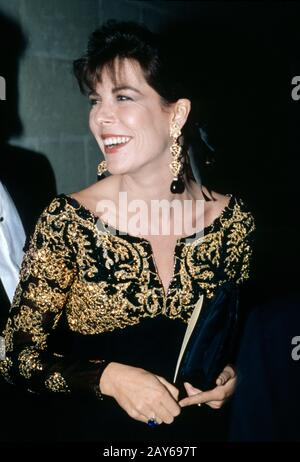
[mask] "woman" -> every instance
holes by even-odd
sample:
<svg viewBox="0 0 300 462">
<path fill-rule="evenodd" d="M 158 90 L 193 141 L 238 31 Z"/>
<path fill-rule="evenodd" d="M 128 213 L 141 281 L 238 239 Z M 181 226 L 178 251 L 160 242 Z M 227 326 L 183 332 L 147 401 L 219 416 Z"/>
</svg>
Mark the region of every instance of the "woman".
<svg viewBox="0 0 300 462">
<path fill-rule="evenodd" d="M 2 364 L 2 374 L 35 392 L 70 397 L 68 412 L 60 413 L 65 438 L 90 440 L 205 439 L 204 429 L 200 428 L 201 416 L 207 413 L 201 403 L 218 409 L 234 391 L 236 379 L 232 368 L 228 365 L 218 378 L 214 388 L 204 392 L 190 383 L 184 383 L 186 396 L 179 399 L 179 391 L 173 380 L 176 363 L 188 321 L 199 298 L 212 299 L 218 287 L 228 281 L 233 281 L 235 286 L 247 278 L 250 253 L 249 237 L 253 230 L 253 219 L 241 200 L 209 191 L 193 181 L 186 153 L 191 113 L 191 101 L 169 66 L 166 53 L 149 31 L 135 24 L 110 22 L 92 34 L 86 55 L 73 64 L 82 91 L 88 93 L 91 105 L 90 128 L 105 158 L 98 168 L 101 180 L 82 191 L 68 195 L 62 194 L 53 201 L 41 216 L 22 266 L 20 284 L 16 291 L 9 320 L 5 332 L 8 358 Z M 154 217 L 151 200 L 164 200 L 167 205 L 176 198 L 179 204 L 190 203 L 192 207 L 185 218 L 166 206 L 160 214 Z M 201 236 L 184 232 L 182 228 L 191 218 L 194 228 Z M 137 221 L 134 205 L 138 199 L 145 206 Z M 161 232 L 163 217 L 172 229 L 167 233 Z M 129 206 L 125 211 L 120 193 L 125 193 Z M 173 227 L 181 224 L 181 233 L 176 233 Z M 104 170 L 109 170 L 110 176 L 103 178 Z M 95 404 L 93 397 L 97 395 L 101 400 Z M 152 232 L 154 226 L 160 233 Z M 200 202 L 204 207 L 195 207 Z"/>
</svg>

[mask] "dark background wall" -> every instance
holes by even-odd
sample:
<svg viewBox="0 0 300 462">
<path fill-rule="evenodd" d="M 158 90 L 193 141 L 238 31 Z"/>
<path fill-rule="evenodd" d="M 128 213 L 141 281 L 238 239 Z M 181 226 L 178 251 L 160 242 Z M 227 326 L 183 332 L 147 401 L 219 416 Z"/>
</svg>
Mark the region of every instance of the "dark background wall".
<svg viewBox="0 0 300 462">
<path fill-rule="evenodd" d="M 297 22 L 300 11 L 298 2 L 236 2 L 101 0 L 0 0 L 0 30 L 7 32 L 1 36 L 1 56 L 15 61 L 9 73 L 0 58 L 0 75 L 7 76 L 8 97 L 6 102 L 1 102 L 1 127 L 9 119 L 8 130 L 2 135 L 1 144 L 17 146 L 21 149 L 17 158 L 6 156 L 10 174 L 17 170 L 26 187 L 28 160 L 48 162 L 49 174 L 42 168 L 30 168 L 34 173 L 27 182 L 27 186 L 41 175 L 43 186 L 47 188 L 46 178 L 51 178 L 51 196 L 54 180 L 58 192 L 70 192 L 82 188 L 95 181 L 97 164 L 102 156 L 88 130 L 88 103 L 80 94 L 71 73 L 71 62 L 84 51 L 89 33 L 108 18 L 142 21 L 155 31 L 176 22 L 177 45 L 189 51 L 189 63 L 186 68 L 187 74 L 196 72 L 203 105 L 202 122 L 206 124 L 210 142 L 215 148 L 216 165 L 212 176 L 215 189 L 241 195 L 254 211 L 257 221 L 257 255 L 255 276 L 264 286 L 265 292 L 294 290 L 298 285 L 296 263 L 299 252 L 298 226 L 299 116 L 300 101 L 291 100 L 292 78 L 300 73 L 299 52 L 300 31 Z M 10 45 L 16 41 L 15 26 L 22 37 L 22 53 Z M 183 65 L 178 59 L 178 67 Z"/>
</svg>

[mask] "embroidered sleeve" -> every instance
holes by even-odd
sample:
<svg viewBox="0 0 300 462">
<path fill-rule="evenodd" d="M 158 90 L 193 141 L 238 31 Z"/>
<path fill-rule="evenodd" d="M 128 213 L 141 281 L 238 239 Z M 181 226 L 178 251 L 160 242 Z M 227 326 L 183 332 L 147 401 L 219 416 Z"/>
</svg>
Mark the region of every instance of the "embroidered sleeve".
<svg viewBox="0 0 300 462">
<path fill-rule="evenodd" d="M 72 233 L 72 223 L 61 198 L 56 198 L 43 213 L 39 220 L 22 264 L 20 275 L 20 282 L 15 293 L 9 318 L 4 332 L 6 352 L 6 358 L 0 362 L 0 372 L 8 381 L 27 388 L 38 393 L 48 392 L 68 394 L 72 392 L 95 392 L 98 396 L 100 376 L 106 364 L 104 360 L 86 360 L 52 353 L 49 348 L 49 336 L 56 326 L 61 316 L 76 273 L 75 257 L 72 244 L 74 237 Z"/>
<path fill-rule="evenodd" d="M 255 226 L 254 219 L 251 213 L 245 209 L 244 203 L 240 200 L 235 204 L 236 210 L 234 214 L 234 218 L 231 222 L 226 232 L 226 240 L 224 262 L 224 275 L 227 280 L 232 280 L 239 284 L 240 284 L 249 278 L 250 266 L 251 260 Z"/>
</svg>

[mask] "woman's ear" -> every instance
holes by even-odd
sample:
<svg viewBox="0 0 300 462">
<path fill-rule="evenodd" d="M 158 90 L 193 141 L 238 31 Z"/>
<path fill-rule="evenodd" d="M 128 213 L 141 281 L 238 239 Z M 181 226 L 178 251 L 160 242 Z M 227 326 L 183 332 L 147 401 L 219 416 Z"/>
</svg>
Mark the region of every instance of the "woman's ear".
<svg viewBox="0 0 300 462">
<path fill-rule="evenodd" d="M 188 117 L 189 113 L 191 109 L 191 103 L 189 99 L 181 98 L 183 99 L 180 99 L 175 103 L 174 108 L 172 112 L 172 116 L 171 121 L 172 123 L 176 122 L 179 126 L 181 128 L 183 127 Z"/>
</svg>

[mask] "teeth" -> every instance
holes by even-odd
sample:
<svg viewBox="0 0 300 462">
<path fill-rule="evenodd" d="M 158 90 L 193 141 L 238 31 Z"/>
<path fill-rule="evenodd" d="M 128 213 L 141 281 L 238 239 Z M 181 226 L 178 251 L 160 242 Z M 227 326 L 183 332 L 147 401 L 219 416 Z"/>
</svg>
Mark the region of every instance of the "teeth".
<svg viewBox="0 0 300 462">
<path fill-rule="evenodd" d="M 104 145 L 106 146 L 110 146 L 119 144 L 123 144 L 129 141 L 131 139 L 128 137 L 114 137 L 112 138 L 106 138 L 104 141 Z"/>
</svg>

